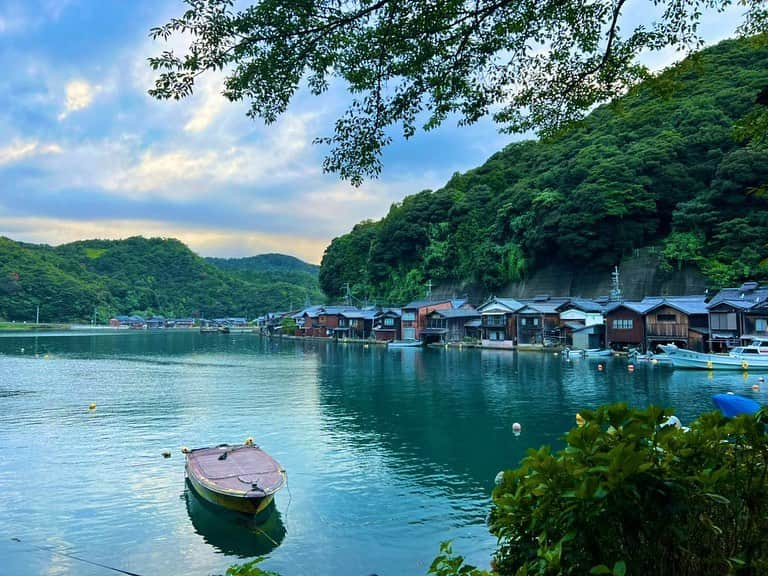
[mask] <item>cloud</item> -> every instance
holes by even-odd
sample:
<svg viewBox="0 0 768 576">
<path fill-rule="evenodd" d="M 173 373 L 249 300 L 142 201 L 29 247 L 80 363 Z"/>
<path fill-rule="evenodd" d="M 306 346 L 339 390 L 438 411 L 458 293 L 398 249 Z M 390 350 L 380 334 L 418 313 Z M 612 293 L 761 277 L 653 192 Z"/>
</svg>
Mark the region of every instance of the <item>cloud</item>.
<svg viewBox="0 0 768 576">
<path fill-rule="evenodd" d="M 220 135 L 197 142 L 191 142 L 185 147 L 172 147 L 169 140 L 151 148 L 133 152 L 133 158 L 120 168 L 103 173 L 100 185 L 108 192 L 135 198 L 152 197 L 181 201 L 213 194 L 217 186 L 234 187 L 246 185 L 263 187 L 317 173 L 316 164 L 311 160 L 302 163 L 304 152 L 310 146 L 306 125 L 311 119 L 311 114 L 287 116 L 279 122 L 266 138 L 255 142 Z M 131 152 L 123 146 L 121 150 L 122 157 L 130 157 Z"/>
<path fill-rule="evenodd" d="M 16 163 L 26 158 L 40 155 L 55 154 L 61 154 L 62 148 L 56 144 L 41 144 L 35 141 L 17 141 L 6 147 L 0 148 L 0 166 Z"/>
<path fill-rule="evenodd" d="M 72 80 L 66 86 L 65 110 L 58 116 L 58 120 L 63 120 L 71 113 L 87 108 L 92 103 L 95 96 L 101 89 L 99 86 L 94 86 L 83 80 Z"/>
<path fill-rule="evenodd" d="M 201 93 L 202 101 L 192 112 L 191 117 L 185 125 L 183 129 L 187 132 L 197 133 L 205 131 L 219 115 L 229 102 L 219 91 L 220 81 L 219 75 L 213 75 L 208 78 L 199 91 Z"/>
</svg>

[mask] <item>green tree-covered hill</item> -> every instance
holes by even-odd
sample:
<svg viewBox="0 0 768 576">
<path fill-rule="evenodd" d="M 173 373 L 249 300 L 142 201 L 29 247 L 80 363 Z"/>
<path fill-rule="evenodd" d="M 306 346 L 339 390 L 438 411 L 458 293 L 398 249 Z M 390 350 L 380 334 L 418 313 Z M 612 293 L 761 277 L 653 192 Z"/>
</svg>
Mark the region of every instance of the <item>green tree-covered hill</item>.
<svg viewBox="0 0 768 576">
<path fill-rule="evenodd" d="M 254 316 L 265 311 L 284 308 L 303 302 L 308 296 L 316 302 L 322 298 L 316 275 L 306 271 L 310 265 L 297 261 L 284 270 L 273 262 L 281 262 L 280 255 L 269 255 L 264 268 L 252 266 L 246 271 L 222 268 L 197 255 L 178 240 L 171 239 L 134 237 L 123 240 L 86 240 L 54 247 L 21 243 L 0 236 L 0 320 L 33 320 L 39 305 L 42 320 L 49 322 L 89 321 L 95 309 L 101 322 L 116 314 L 159 314 L 167 316 Z"/>
<path fill-rule="evenodd" d="M 673 269 L 684 264 L 695 264 L 717 286 L 746 279 L 768 279 L 768 200 L 753 190 L 768 183 L 768 150 L 735 139 L 735 127 L 760 105 L 755 98 L 768 84 L 768 46 L 750 40 L 721 42 L 641 85 L 615 103 L 601 107 L 567 133 L 548 141 L 529 141 L 511 144 L 477 169 L 453 176 L 443 189 L 417 193 L 392 206 L 386 217 L 376 222 L 365 221 L 331 243 L 322 260 L 319 284 L 330 297 L 338 296 L 347 281 L 357 296 L 370 296 L 401 302 L 419 294 L 428 278 L 437 284 L 471 286 L 484 293 L 502 292 L 506 286 L 552 264 L 606 271 L 636 249 L 651 246 L 664 255 L 661 265 Z"/>
</svg>

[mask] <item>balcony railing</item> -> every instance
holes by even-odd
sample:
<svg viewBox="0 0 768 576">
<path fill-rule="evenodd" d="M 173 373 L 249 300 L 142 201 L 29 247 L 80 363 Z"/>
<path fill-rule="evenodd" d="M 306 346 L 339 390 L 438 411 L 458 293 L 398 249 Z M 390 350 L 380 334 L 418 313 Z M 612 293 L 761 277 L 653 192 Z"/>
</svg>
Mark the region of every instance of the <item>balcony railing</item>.
<svg viewBox="0 0 768 576">
<path fill-rule="evenodd" d="M 687 338 L 689 326 L 688 324 L 671 323 L 659 322 L 661 323 L 648 323 L 647 328 L 647 333 L 649 337 L 658 336 L 674 338 Z"/>
</svg>

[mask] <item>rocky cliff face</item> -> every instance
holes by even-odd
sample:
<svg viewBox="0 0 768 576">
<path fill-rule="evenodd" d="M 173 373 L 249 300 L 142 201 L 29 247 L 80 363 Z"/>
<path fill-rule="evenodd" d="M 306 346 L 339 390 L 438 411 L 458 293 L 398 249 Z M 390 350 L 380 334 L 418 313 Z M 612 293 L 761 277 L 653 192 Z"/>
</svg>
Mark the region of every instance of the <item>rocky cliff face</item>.
<svg viewBox="0 0 768 576">
<path fill-rule="evenodd" d="M 623 298 L 629 300 L 639 300 L 646 296 L 700 294 L 704 294 L 708 286 L 707 280 L 695 267 L 684 267 L 680 270 L 670 270 L 662 268 L 659 254 L 652 249 L 637 250 L 633 256 L 624 258 L 619 264 L 620 278 Z M 582 268 L 570 268 L 559 265 L 551 265 L 543 268 L 525 280 L 508 285 L 502 295 L 517 298 L 527 298 L 542 294 L 548 294 L 552 296 L 570 296 L 592 298 L 608 296 L 611 291 L 611 269 L 601 270 L 589 270 Z"/>
</svg>

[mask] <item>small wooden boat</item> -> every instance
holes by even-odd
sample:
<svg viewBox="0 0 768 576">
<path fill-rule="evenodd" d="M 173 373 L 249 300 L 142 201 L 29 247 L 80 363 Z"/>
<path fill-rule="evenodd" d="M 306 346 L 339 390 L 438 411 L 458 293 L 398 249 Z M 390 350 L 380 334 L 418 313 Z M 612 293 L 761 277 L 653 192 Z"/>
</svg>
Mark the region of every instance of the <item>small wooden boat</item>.
<svg viewBox="0 0 768 576">
<path fill-rule="evenodd" d="M 242 445 L 221 445 L 216 447 L 195 449 L 188 452 L 186 458 L 186 473 L 188 481 L 197 494 L 205 500 L 228 509 L 250 514 L 257 514 L 266 509 L 272 501 L 274 494 L 286 484 L 286 472 L 275 459 L 252 443 L 247 443 Z"/>
<path fill-rule="evenodd" d="M 413 348 L 422 347 L 424 343 L 420 340 L 412 339 L 408 339 L 404 340 L 393 340 L 388 342 L 388 348 Z"/>
</svg>

